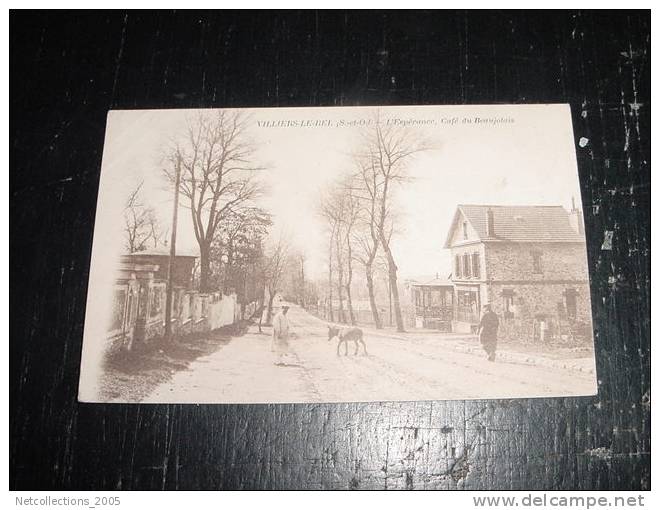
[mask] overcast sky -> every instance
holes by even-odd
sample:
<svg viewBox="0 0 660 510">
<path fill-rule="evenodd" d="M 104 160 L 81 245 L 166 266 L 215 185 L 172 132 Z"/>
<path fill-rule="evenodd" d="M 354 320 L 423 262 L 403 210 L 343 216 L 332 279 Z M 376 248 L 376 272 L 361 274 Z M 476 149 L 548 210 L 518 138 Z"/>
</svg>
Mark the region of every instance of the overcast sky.
<svg viewBox="0 0 660 510">
<path fill-rule="evenodd" d="M 434 145 L 434 149 L 418 155 L 408 163 L 408 171 L 413 180 L 395 191 L 401 217 L 393 247 L 401 277 L 437 273 L 445 276 L 450 272 L 449 256 L 442 247 L 454 212 L 458 203 L 518 205 L 562 205 L 569 209 L 572 196 L 580 206 L 580 198 L 569 108 L 563 105 L 391 107 L 381 109 L 382 118 L 428 121 L 427 125 L 415 128 Z M 350 154 L 359 143 L 359 126 L 339 126 L 370 118 L 373 108 L 250 109 L 250 135 L 256 144 L 255 163 L 268 169 L 261 173 L 270 191 L 261 203 L 274 215 L 276 231 L 285 230 L 296 247 L 306 254 L 308 275 L 322 276 L 324 267 L 324 226 L 315 213 L 319 195 L 325 185 L 351 169 Z M 155 207 L 163 224 L 171 224 L 172 198 L 162 176 L 162 155 L 169 142 L 183 130 L 192 110 L 112 111 L 107 128 L 95 236 L 95 252 L 97 242 L 104 244 L 103 256 L 116 257 L 123 245 L 121 212 L 127 193 L 144 180 L 145 200 Z M 177 245 L 180 251 L 198 252 L 187 211 L 181 209 Z M 297 127 L 260 127 L 258 123 L 290 121 L 311 123 L 327 120 L 329 125 Z M 503 122 L 475 122 L 475 118 L 507 120 Z"/>
</svg>

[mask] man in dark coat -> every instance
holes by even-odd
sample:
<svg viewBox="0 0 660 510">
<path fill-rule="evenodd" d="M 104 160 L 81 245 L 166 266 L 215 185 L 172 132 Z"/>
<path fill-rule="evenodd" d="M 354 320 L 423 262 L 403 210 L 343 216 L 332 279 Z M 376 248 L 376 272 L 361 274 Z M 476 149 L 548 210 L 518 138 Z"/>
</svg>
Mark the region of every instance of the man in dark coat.
<svg viewBox="0 0 660 510">
<path fill-rule="evenodd" d="M 480 341 L 485 352 L 487 353 L 489 361 L 495 361 L 497 342 L 497 332 L 499 324 L 498 316 L 492 311 L 490 305 L 485 305 L 483 308 L 484 312 L 481 319 L 478 332 Z"/>
</svg>

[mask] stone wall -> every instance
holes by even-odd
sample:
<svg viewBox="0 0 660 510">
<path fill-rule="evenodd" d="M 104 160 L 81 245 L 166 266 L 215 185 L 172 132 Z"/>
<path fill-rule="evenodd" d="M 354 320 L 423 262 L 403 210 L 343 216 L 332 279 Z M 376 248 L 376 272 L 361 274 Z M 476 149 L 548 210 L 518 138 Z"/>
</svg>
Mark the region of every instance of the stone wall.
<svg viewBox="0 0 660 510">
<path fill-rule="evenodd" d="M 116 285 L 112 314 L 107 338 L 106 349 L 111 352 L 123 349 L 131 349 L 139 343 L 148 344 L 162 338 L 165 331 L 165 311 L 166 305 L 165 284 L 156 280 L 148 280 L 141 288 L 136 280 Z M 172 311 L 172 333 L 179 337 L 195 333 L 202 333 L 236 323 L 242 318 L 241 306 L 237 301 L 235 294 L 227 295 L 220 293 L 204 294 L 175 287 L 173 294 Z M 254 302 L 245 305 L 246 316 L 251 317 L 259 305 Z"/>
<path fill-rule="evenodd" d="M 500 315 L 505 315 L 505 294 L 512 295 L 514 309 L 511 313 L 515 317 L 522 318 L 529 317 L 562 315 L 566 314 L 566 307 L 565 298 L 566 292 L 572 290 L 576 291 L 576 320 L 585 321 L 590 317 L 591 307 L 588 283 L 572 284 L 546 284 L 542 283 L 509 285 L 493 283 L 486 286 L 489 302 L 493 310 Z"/>
<path fill-rule="evenodd" d="M 588 277 L 586 247 L 584 243 L 519 243 L 489 242 L 486 246 L 486 277 L 490 280 L 498 281 L 505 280 L 524 280 L 537 281 L 560 280 L 577 280 L 586 281 Z M 539 266 L 534 268 L 534 256 L 539 256 Z"/>
<path fill-rule="evenodd" d="M 545 321 L 548 328 L 543 339 L 552 339 L 559 340 L 561 335 L 565 335 L 574 330 L 580 330 L 580 334 L 587 334 L 582 330 L 591 331 L 591 305 L 588 283 L 558 284 L 546 284 L 542 283 L 510 285 L 494 283 L 486 286 L 489 302 L 494 312 L 499 316 L 501 323 L 500 337 L 524 341 L 537 341 L 541 339 L 541 321 Z M 574 318 L 568 315 L 566 307 L 566 291 L 575 291 L 576 314 Z M 508 313 L 505 309 L 506 294 L 510 295 L 513 305 Z"/>
</svg>

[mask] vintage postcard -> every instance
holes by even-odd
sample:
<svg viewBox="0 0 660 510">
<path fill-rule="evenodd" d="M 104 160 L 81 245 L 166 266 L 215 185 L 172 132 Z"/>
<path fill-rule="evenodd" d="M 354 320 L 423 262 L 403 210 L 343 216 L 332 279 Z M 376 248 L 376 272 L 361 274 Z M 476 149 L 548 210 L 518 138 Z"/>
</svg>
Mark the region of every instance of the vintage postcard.
<svg viewBox="0 0 660 510">
<path fill-rule="evenodd" d="M 588 266 L 571 115 L 569 105 L 453 106 L 230 109 L 111 111 L 108 116 L 93 244 L 79 393 L 83 402 L 260 403 L 439 400 L 594 395 L 597 391 Z"/>
</svg>

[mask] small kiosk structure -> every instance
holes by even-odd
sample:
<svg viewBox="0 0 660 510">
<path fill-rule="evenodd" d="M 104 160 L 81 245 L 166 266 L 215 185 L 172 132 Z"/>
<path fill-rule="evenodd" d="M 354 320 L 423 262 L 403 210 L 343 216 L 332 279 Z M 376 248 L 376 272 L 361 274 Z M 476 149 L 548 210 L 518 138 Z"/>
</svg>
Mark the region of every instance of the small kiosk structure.
<svg viewBox="0 0 660 510">
<path fill-rule="evenodd" d="M 411 289 L 414 306 L 415 320 L 415 328 L 423 328 L 434 329 L 447 332 L 451 332 L 451 326 L 453 318 L 453 300 L 454 288 L 453 283 L 449 280 L 441 279 L 436 277 L 430 280 L 421 282 L 411 282 Z"/>
</svg>

